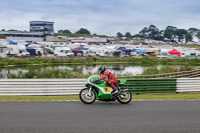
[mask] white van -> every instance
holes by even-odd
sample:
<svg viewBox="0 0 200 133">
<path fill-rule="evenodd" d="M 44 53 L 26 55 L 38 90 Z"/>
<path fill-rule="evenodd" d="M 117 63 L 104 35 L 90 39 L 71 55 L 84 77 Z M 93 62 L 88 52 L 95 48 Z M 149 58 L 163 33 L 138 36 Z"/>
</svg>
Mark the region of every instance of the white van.
<svg viewBox="0 0 200 133">
<path fill-rule="evenodd" d="M 168 58 L 169 54 L 168 51 L 169 53 L 170 49 L 162 49 L 158 52 L 160 53 L 155 57 L 160 58 Z"/>
<path fill-rule="evenodd" d="M 18 44 L 16 45 L 10 44 L 8 45 L 7 46 L 7 54 L 10 55 L 17 56 L 21 57 L 30 56 L 30 54 L 31 53 L 27 52 L 26 47 L 27 46 Z"/>
<path fill-rule="evenodd" d="M 96 56 L 96 53 L 92 50 L 82 50 L 83 52 L 83 56 L 88 56 L 93 57 L 91 56 Z"/>
<path fill-rule="evenodd" d="M 56 47 L 54 51 L 54 55 L 60 57 L 73 57 L 74 55 L 74 54 L 71 50 L 70 48 L 66 47 Z"/>
<path fill-rule="evenodd" d="M 113 53 L 113 51 L 111 50 L 106 49 L 102 50 L 102 52 L 98 55 L 101 57 L 111 57 Z"/>
</svg>

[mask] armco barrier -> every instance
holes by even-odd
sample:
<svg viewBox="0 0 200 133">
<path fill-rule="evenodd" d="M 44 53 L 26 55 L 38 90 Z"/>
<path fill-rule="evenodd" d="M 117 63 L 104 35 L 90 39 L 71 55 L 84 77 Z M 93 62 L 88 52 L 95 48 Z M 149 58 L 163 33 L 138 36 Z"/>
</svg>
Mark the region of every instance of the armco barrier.
<svg viewBox="0 0 200 133">
<path fill-rule="evenodd" d="M 86 80 L 87 79 L 0 79 L 0 95 L 77 95 L 81 89 L 85 86 Z"/>
<path fill-rule="evenodd" d="M 86 79 L 0 79 L 0 95 L 75 95 L 79 94 L 80 90 L 85 87 Z M 175 79 L 127 79 L 126 83 L 121 87 L 123 88 L 127 88 L 133 93 L 149 93 L 170 92 L 187 92 L 200 91 L 200 78 L 179 78 Z"/>
<path fill-rule="evenodd" d="M 177 92 L 189 92 L 200 91 L 200 78 L 178 78 L 177 81 Z"/>
<path fill-rule="evenodd" d="M 123 84 L 122 88 L 129 88 L 129 90 L 133 93 L 153 93 L 158 92 L 156 93 L 163 92 L 176 92 L 176 79 L 128 79 L 124 85 Z"/>
</svg>

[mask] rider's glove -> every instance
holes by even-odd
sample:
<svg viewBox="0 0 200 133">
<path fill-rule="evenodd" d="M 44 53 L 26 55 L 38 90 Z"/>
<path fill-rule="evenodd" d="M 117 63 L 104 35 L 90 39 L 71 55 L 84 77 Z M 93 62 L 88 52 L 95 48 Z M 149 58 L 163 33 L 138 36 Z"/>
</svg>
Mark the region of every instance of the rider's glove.
<svg viewBox="0 0 200 133">
<path fill-rule="evenodd" d="M 96 79 L 98 80 L 94 80 L 93 83 L 96 83 L 100 81 L 100 79 Z"/>
</svg>

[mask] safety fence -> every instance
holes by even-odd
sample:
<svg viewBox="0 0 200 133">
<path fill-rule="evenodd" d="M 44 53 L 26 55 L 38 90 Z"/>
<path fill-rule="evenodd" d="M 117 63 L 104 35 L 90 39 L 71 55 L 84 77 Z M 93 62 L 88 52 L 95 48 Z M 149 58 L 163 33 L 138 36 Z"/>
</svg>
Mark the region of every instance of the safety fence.
<svg viewBox="0 0 200 133">
<path fill-rule="evenodd" d="M 200 78 L 173 78 L 175 79 L 170 78 L 168 79 L 128 79 L 124 85 L 121 87 L 125 88 L 129 88 L 129 90 L 133 93 L 153 93 L 170 92 L 187 92 L 200 91 Z"/>
<path fill-rule="evenodd" d="M 0 79 L 0 95 L 77 95 L 79 92 L 84 86 L 86 82 L 86 79 Z"/>
<path fill-rule="evenodd" d="M 200 91 L 200 78 L 179 78 L 181 79 L 177 79 L 177 92 L 191 92 Z"/>
<path fill-rule="evenodd" d="M 80 90 L 85 87 L 86 81 L 86 79 L 0 79 L 0 95 L 53 95 L 75 95 L 79 94 Z M 157 78 L 159 79 L 127 79 L 127 81 L 123 84 L 122 88 L 127 88 L 133 93 L 151 93 L 170 92 L 189 92 L 200 91 L 200 78 L 187 78 L 167 79 L 163 79 Z"/>
<path fill-rule="evenodd" d="M 123 88 L 129 88 L 129 90 L 133 93 L 153 93 L 157 92 L 155 93 L 166 92 L 176 92 L 177 83 L 177 79 L 128 79 L 124 84 L 122 87 Z"/>
</svg>

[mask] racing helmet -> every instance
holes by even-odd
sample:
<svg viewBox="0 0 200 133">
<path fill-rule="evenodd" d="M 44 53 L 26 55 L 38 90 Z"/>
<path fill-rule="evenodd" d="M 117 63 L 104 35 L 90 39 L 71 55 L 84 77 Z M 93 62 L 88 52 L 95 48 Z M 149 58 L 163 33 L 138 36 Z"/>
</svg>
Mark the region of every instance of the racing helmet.
<svg viewBox="0 0 200 133">
<path fill-rule="evenodd" d="M 100 74 L 104 74 L 102 73 L 106 70 L 105 66 L 101 65 L 98 67 L 98 73 Z"/>
</svg>

